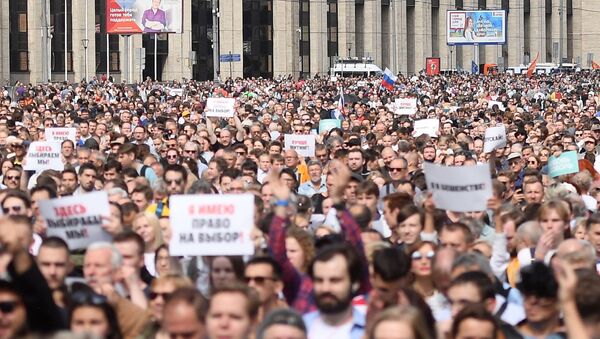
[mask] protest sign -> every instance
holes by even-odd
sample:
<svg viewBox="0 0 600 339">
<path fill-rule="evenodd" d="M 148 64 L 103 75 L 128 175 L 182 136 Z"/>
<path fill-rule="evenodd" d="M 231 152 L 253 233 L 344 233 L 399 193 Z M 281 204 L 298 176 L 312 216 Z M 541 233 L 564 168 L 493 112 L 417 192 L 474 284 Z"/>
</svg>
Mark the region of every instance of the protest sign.
<svg viewBox="0 0 600 339">
<path fill-rule="evenodd" d="M 395 114 L 400 115 L 411 115 L 416 113 L 417 109 L 417 99 L 415 98 L 399 98 L 395 100 L 395 108 L 396 106 Z"/>
<path fill-rule="evenodd" d="M 579 172 L 579 167 L 577 155 L 577 151 L 569 151 L 567 152 L 563 152 L 559 157 L 551 156 L 548 161 L 548 175 L 552 178 L 562 175 L 570 174 Z"/>
<path fill-rule="evenodd" d="M 250 235 L 254 220 L 254 196 L 250 194 L 236 194 L 214 195 L 176 195 L 170 197 L 170 222 L 173 234 L 169 245 L 170 255 L 177 256 L 252 255 L 254 251 L 254 245 Z"/>
<path fill-rule="evenodd" d="M 233 117 L 235 111 L 234 107 L 235 103 L 235 98 L 208 98 L 206 107 L 205 112 L 207 117 Z"/>
<path fill-rule="evenodd" d="M 295 150 L 299 156 L 306 157 L 311 157 L 315 155 L 315 135 L 303 135 L 289 134 L 285 134 L 285 150 Z"/>
<path fill-rule="evenodd" d="M 183 97 L 184 90 L 181 88 L 168 88 L 168 92 L 169 96 L 178 96 Z"/>
<path fill-rule="evenodd" d="M 47 232 L 47 236 L 58 236 L 67 242 L 70 250 L 77 249 L 84 249 L 92 243 L 98 241 L 109 241 L 113 238 L 102 227 L 102 216 L 110 216 L 110 210 L 108 200 L 108 196 L 106 191 L 98 191 L 96 192 L 54 199 L 40 201 L 39 206 L 40 212 L 48 227 Z"/>
<path fill-rule="evenodd" d="M 329 131 L 334 128 L 340 128 L 341 126 L 341 120 L 339 119 L 323 119 L 319 121 L 319 133 L 323 132 L 324 131 Z"/>
<path fill-rule="evenodd" d="M 486 129 L 485 133 L 484 142 L 484 153 L 489 153 L 497 148 L 506 147 L 506 130 L 504 124 L 499 126 L 491 127 Z"/>
<path fill-rule="evenodd" d="M 505 111 L 505 107 L 503 103 L 498 101 L 488 101 L 488 109 L 492 109 L 494 105 L 498 105 L 499 110 L 504 111 Z"/>
<path fill-rule="evenodd" d="M 437 208 L 458 212 L 481 211 L 486 210 L 487 200 L 492 197 L 492 184 L 490 170 L 487 164 L 482 165 L 464 166 L 457 167 L 451 166 L 443 166 L 425 162 L 424 169 L 428 191 L 432 193 L 434 202 Z"/>
<path fill-rule="evenodd" d="M 70 140 L 74 142 L 76 141 L 76 135 L 77 131 L 76 128 L 45 128 L 45 137 L 46 141 L 53 142 L 61 142 L 65 140 Z"/>
<path fill-rule="evenodd" d="M 40 171 L 50 169 L 61 171 L 65 168 L 60 156 L 61 152 L 61 146 L 60 142 L 45 142 L 37 141 L 30 144 L 26 157 L 24 168 L 26 170 Z"/>
<path fill-rule="evenodd" d="M 436 134 L 439 129 L 439 119 L 422 119 L 414 121 L 414 128 L 413 137 L 417 137 L 423 134 L 426 134 L 430 136 L 436 136 Z"/>
</svg>

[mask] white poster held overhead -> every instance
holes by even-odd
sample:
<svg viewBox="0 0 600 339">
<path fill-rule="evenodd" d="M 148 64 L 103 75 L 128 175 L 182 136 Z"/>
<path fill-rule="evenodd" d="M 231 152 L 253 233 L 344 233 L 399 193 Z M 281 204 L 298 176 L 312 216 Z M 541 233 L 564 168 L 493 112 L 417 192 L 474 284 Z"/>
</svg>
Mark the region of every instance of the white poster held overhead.
<svg viewBox="0 0 600 339">
<path fill-rule="evenodd" d="M 169 205 L 170 211 L 170 222 L 172 229 L 172 236 L 169 246 L 170 255 L 175 256 L 254 255 L 254 243 L 250 236 L 254 220 L 254 196 L 250 194 L 234 194 L 214 195 L 179 195 L 171 196 Z"/>
<path fill-rule="evenodd" d="M 306 157 L 313 157 L 315 154 L 315 135 L 306 135 L 286 134 L 284 139 L 285 143 L 285 150 L 295 150 L 299 156 Z"/>
<path fill-rule="evenodd" d="M 498 125 L 500 126 L 491 127 L 487 128 L 485 132 L 484 143 L 484 153 L 488 153 L 491 152 L 497 148 L 506 147 L 506 130 L 504 125 Z"/>
<path fill-rule="evenodd" d="M 235 98 L 207 98 L 207 104 L 205 109 L 205 113 L 207 117 L 233 117 L 235 112 L 234 106 L 235 104 Z"/>
<path fill-rule="evenodd" d="M 65 140 L 70 140 L 74 142 L 76 141 L 76 135 L 77 131 L 76 128 L 56 127 L 57 128 L 45 128 L 45 135 L 46 141 L 53 142 L 61 142 Z"/>
<path fill-rule="evenodd" d="M 61 155 L 61 142 L 45 142 L 37 141 L 31 143 L 28 149 L 25 161 L 24 169 L 27 170 L 40 171 L 50 169 L 61 171 L 64 169 L 64 165 L 60 155 Z"/>
<path fill-rule="evenodd" d="M 490 171 L 488 164 L 468 166 L 443 166 L 425 162 L 424 169 L 428 191 L 432 193 L 434 202 L 437 208 L 458 212 L 482 211 L 486 210 L 487 200 L 492 197 L 492 183 Z"/>
<path fill-rule="evenodd" d="M 417 111 L 417 99 L 415 98 L 399 98 L 395 100 L 395 105 L 396 107 L 395 114 L 400 115 L 411 115 L 416 113 Z"/>
<path fill-rule="evenodd" d="M 54 199 L 40 201 L 39 206 L 40 212 L 48 228 L 47 233 L 48 236 L 58 236 L 67 242 L 70 250 L 77 249 L 84 249 L 92 243 L 98 241 L 112 241 L 112 236 L 102 228 L 103 221 L 101 216 L 110 217 L 110 212 L 107 191 L 99 191 L 90 193 Z"/>
<path fill-rule="evenodd" d="M 426 134 L 430 136 L 435 136 L 439 129 L 439 119 L 422 119 L 414 121 L 414 126 L 413 137 L 417 137 L 423 134 Z"/>
<path fill-rule="evenodd" d="M 498 105 L 499 110 L 504 111 L 505 111 L 505 108 L 503 103 L 498 101 L 488 101 L 488 109 L 492 109 L 494 105 Z"/>
</svg>

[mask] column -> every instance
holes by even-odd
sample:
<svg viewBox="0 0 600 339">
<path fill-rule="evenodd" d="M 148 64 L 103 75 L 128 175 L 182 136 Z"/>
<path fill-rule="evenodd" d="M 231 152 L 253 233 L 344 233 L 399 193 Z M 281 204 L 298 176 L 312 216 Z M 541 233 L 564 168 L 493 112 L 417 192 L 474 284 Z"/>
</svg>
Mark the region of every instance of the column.
<svg viewBox="0 0 600 339">
<path fill-rule="evenodd" d="M 329 63 L 327 39 L 327 16 L 329 7 L 327 1 L 314 1 L 310 3 L 310 42 L 311 46 L 310 53 L 310 71 L 311 75 L 319 74 L 324 75 L 329 72 Z"/>
<path fill-rule="evenodd" d="M 580 57 L 581 64 L 585 67 L 587 64 L 588 53 L 592 53 L 595 62 L 600 64 L 600 42 L 591 33 L 598 31 L 600 25 L 598 23 L 598 13 L 596 13 L 598 2 L 593 0 L 582 0 L 578 1 L 573 1 L 573 9 L 581 8 L 581 25 L 576 32 L 581 45 L 581 50 L 580 55 L 574 54 L 575 61 L 577 61 L 577 57 Z M 577 6 L 577 2 L 580 2 L 581 6 Z M 574 17 L 574 23 L 576 20 Z"/>
<path fill-rule="evenodd" d="M 239 77 L 243 77 L 243 19 L 243 4 L 242 0 L 219 0 L 219 4 L 220 20 L 219 24 L 220 36 L 220 54 L 224 54 L 230 52 L 239 51 L 241 56 L 241 62 L 232 62 L 232 75 L 234 78 Z M 225 74 L 225 70 L 228 76 L 229 65 L 230 66 L 228 62 L 220 62 L 221 78 L 223 78 Z"/>
<path fill-rule="evenodd" d="M 28 18 L 27 22 L 28 28 L 29 56 L 29 81 L 32 83 L 47 82 L 43 73 L 43 66 L 46 59 L 43 54 L 42 43 L 43 45 L 42 36 L 42 23 L 44 0 L 27 0 Z M 63 80 L 63 76 L 59 79 Z"/>
<path fill-rule="evenodd" d="M 96 42 L 95 35 L 95 1 L 93 0 L 75 0 L 71 2 L 73 7 L 72 10 L 72 31 L 70 32 L 72 40 L 74 81 L 79 81 L 85 77 L 85 50 L 83 46 L 83 41 L 85 38 L 86 1 L 87 1 L 87 29 L 88 49 L 87 53 L 88 57 L 88 73 L 89 79 L 95 75 L 95 46 Z"/>
<path fill-rule="evenodd" d="M 438 17 L 438 48 L 440 60 L 440 69 L 451 69 L 452 65 L 452 60 L 450 60 L 450 56 L 455 57 L 449 52 L 452 47 L 447 45 L 447 11 L 454 9 L 454 0 L 440 0 L 439 4 Z"/>
<path fill-rule="evenodd" d="M 381 5 L 382 7 L 381 0 L 365 0 L 363 13 L 364 17 L 363 24 L 363 44 L 364 56 L 372 58 L 377 65 L 382 65 L 382 35 L 381 24 L 382 20 Z"/>
<path fill-rule="evenodd" d="M 192 65 L 190 57 L 190 53 L 192 50 L 191 33 L 192 25 L 192 8 L 191 1 L 183 1 L 184 10 L 183 11 L 183 30 L 181 34 L 170 34 L 168 43 L 169 43 L 168 53 L 163 70 L 162 77 L 162 81 L 175 80 L 180 80 L 184 78 L 188 79 L 192 78 Z"/>
<path fill-rule="evenodd" d="M 507 40 L 508 60 L 505 61 L 506 67 L 522 65 L 524 61 L 524 46 L 525 42 L 524 31 L 524 0 L 514 0 L 510 2 L 510 6 L 507 17 Z"/>
<path fill-rule="evenodd" d="M 354 52 L 356 48 L 355 9 L 355 1 L 348 1 L 342 0 L 338 2 L 338 52 L 339 56 L 344 58 L 349 57 L 348 52 L 348 47 Z"/>
<path fill-rule="evenodd" d="M 530 22 L 529 29 L 530 44 L 529 49 L 531 62 L 533 61 L 538 53 L 539 51 L 539 56 L 538 63 L 542 63 L 546 62 L 546 42 L 545 9 L 545 1 L 532 1 L 530 7 L 530 14 L 529 18 Z"/>
<path fill-rule="evenodd" d="M 567 58 L 567 0 L 554 0 L 552 4 L 552 43 L 559 43 L 559 54 L 562 48 L 562 54 L 561 56 L 553 56 L 553 58 L 560 62 L 560 58 Z M 561 18 L 561 9 L 562 11 L 562 21 Z M 562 43 L 562 47 L 560 47 Z"/>
<path fill-rule="evenodd" d="M 9 39 L 10 35 L 10 24 L 9 1 L 2 1 L 0 4 L 0 47 L 1 45 L 0 54 L 0 82 L 3 84 L 10 81 L 10 43 Z"/>
<path fill-rule="evenodd" d="M 414 43 L 415 50 L 413 70 L 416 73 L 424 69 L 426 62 L 426 58 L 431 56 L 432 49 L 431 28 L 431 1 L 415 1 L 414 20 L 414 27 L 413 34 L 415 34 L 415 45 Z"/>
<path fill-rule="evenodd" d="M 498 58 L 502 56 L 502 45 L 487 45 L 480 48 L 480 64 L 487 63 L 494 64 L 498 64 Z M 501 10 L 501 0 L 487 0 L 487 8 L 491 10 Z"/>
<path fill-rule="evenodd" d="M 299 23 L 299 1 L 273 0 L 273 77 L 290 75 L 291 74 L 296 78 L 299 74 Z M 314 5 L 315 4 L 311 4 L 311 10 Z"/>
<path fill-rule="evenodd" d="M 573 33 L 571 37 L 573 49 L 572 51 L 573 59 L 577 59 L 577 57 L 580 57 L 582 61 L 584 66 L 587 66 L 587 56 L 584 57 L 583 46 L 583 42 L 584 40 L 582 34 L 584 25 L 582 21 L 583 17 L 582 4 L 585 0 L 573 0 L 572 3 L 573 10 L 572 21 L 572 29 Z"/>
</svg>

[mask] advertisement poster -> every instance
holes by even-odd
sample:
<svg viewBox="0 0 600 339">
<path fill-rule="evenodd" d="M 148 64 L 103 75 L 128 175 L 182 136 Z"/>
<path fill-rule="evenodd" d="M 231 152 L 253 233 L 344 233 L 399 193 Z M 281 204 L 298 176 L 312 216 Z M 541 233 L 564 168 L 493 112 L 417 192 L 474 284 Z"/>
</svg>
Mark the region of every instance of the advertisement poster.
<svg viewBox="0 0 600 339">
<path fill-rule="evenodd" d="M 436 75 L 440 73 L 440 58 L 426 58 L 426 71 L 427 75 L 432 76 Z"/>
<path fill-rule="evenodd" d="M 506 42 L 506 12 L 502 10 L 483 10 L 479 11 L 447 11 L 447 45 L 464 44 L 502 44 Z"/>
<path fill-rule="evenodd" d="M 182 33 L 183 29 L 183 0 L 106 0 L 106 21 L 107 33 L 112 34 L 129 34 L 152 33 Z"/>
</svg>

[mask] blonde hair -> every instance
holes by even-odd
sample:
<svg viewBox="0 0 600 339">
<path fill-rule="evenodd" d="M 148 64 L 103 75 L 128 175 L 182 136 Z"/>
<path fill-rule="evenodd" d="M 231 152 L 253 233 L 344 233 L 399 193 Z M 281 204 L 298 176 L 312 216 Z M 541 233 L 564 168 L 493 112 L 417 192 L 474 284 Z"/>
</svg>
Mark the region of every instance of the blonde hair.
<svg viewBox="0 0 600 339">
<path fill-rule="evenodd" d="M 145 219 L 152 228 L 154 235 L 154 243 L 149 245 L 153 248 L 146 248 L 145 251 L 147 252 L 150 250 L 155 251 L 159 246 L 163 244 L 163 239 L 159 221 L 158 217 L 154 214 L 149 212 L 139 212 L 135 217 L 132 222 L 133 230 L 135 231 L 137 221 L 141 219 Z M 149 244 L 144 244 L 148 246 Z"/>
<path fill-rule="evenodd" d="M 427 328 L 426 322 L 420 310 L 412 306 L 394 306 L 383 311 L 376 316 L 371 327 L 368 330 L 368 339 L 375 339 L 375 331 L 378 325 L 385 321 L 396 321 L 408 323 L 413 332 L 414 338 L 419 339 L 432 339 L 431 335 Z"/>
</svg>

